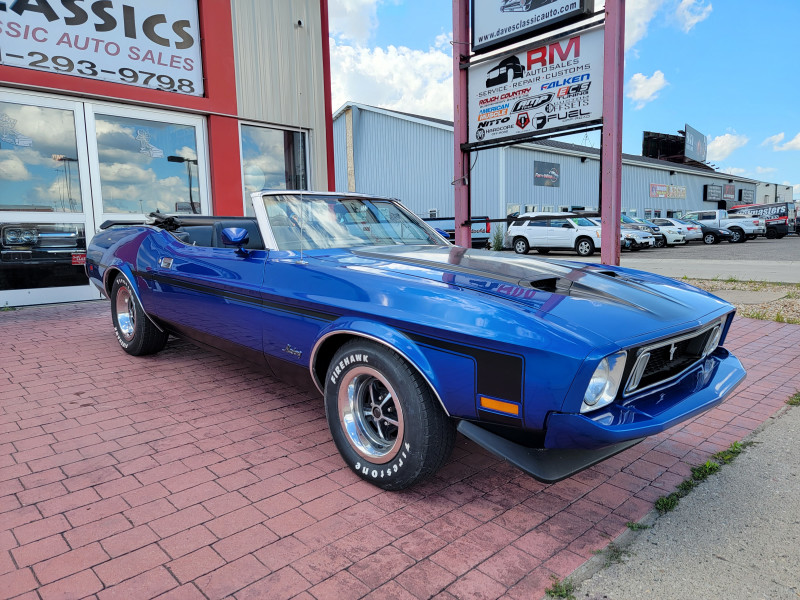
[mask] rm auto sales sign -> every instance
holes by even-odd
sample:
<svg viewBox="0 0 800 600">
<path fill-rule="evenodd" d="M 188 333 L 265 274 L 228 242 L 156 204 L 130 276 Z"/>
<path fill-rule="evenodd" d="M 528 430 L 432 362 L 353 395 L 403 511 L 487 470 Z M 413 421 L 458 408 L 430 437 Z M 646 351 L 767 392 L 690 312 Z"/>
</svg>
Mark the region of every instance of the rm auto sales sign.
<svg viewBox="0 0 800 600">
<path fill-rule="evenodd" d="M 600 123 L 602 119 L 603 29 L 599 28 L 570 36 L 533 44 L 514 54 L 500 55 L 470 67 L 468 80 L 469 98 L 469 142 L 475 144 L 500 141 L 508 138 L 519 139 L 542 136 L 555 131 L 567 131 Z"/>
<path fill-rule="evenodd" d="M 124 2 L 113 0 L 0 0 L 0 64 L 132 85 L 178 93 L 203 96 L 203 84 L 197 0 L 131 0 Z"/>
</svg>

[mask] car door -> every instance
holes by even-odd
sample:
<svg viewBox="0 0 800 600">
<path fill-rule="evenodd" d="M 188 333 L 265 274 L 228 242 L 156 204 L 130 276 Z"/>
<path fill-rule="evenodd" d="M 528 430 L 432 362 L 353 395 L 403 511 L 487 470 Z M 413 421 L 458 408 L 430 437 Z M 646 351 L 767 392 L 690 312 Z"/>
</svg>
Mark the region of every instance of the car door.
<svg viewBox="0 0 800 600">
<path fill-rule="evenodd" d="M 264 310 L 261 295 L 267 251 L 260 250 L 239 251 L 235 248 L 192 245 L 175 240 L 160 244 L 151 244 L 149 248 L 143 247 L 141 253 L 151 252 L 152 272 L 147 274 L 150 289 L 144 301 L 149 310 L 181 334 L 214 347 L 239 353 L 251 351 L 260 355 L 263 351 L 262 328 Z M 164 231 L 164 236 L 172 237 Z"/>
<path fill-rule="evenodd" d="M 547 230 L 548 240 L 548 246 L 554 248 L 572 248 L 574 244 L 575 228 L 566 218 L 555 218 L 550 220 Z"/>
</svg>

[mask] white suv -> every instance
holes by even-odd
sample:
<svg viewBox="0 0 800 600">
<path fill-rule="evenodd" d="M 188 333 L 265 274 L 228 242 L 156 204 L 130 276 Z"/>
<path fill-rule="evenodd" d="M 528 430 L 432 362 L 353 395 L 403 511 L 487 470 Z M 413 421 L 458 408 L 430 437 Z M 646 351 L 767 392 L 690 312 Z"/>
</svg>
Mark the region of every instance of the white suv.
<svg viewBox="0 0 800 600">
<path fill-rule="evenodd" d="M 546 254 L 553 250 L 573 250 L 581 256 L 591 256 L 601 243 L 600 228 L 587 218 L 576 216 L 572 213 L 560 213 L 556 212 L 548 213 L 532 212 L 521 214 L 508 228 L 507 237 L 510 241 L 515 252 L 519 254 L 527 254 L 530 249 L 535 249 L 541 254 Z"/>
</svg>

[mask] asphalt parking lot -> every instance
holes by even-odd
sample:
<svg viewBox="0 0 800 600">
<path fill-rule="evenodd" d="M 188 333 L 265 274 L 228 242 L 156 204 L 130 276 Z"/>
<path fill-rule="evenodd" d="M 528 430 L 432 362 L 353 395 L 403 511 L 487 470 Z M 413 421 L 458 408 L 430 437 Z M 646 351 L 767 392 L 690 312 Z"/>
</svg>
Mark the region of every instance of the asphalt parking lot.
<svg viewBox="0 0 800 600">
<path fill-rule="evenodd" d="M 36 307 L 0 313 L 4 343 L 0 356 L 0 596 L 27 600 L 61 598 L 296 598 L 300 599 L 385 598 L 541 598 L 552 577 L 565 578 L 651 510 L 656 499 L 673 491 L 695 465 L 758 428 L 800 384 L 800 326 L 736 318 L 728 345 L 749 369 L 748 378 L 731 398 L 711 411 L 555 485 L 542 485 L 460 437 L 451 461 L 430 481 L 405 492 L 384 492 L 356 478 L 339 458 L 327 429 L 320 398 L 272 379 L 255 367 L 220 357 L 175 339 L 157 356 L 135 359 L 120 350 L 111 328 L 108 302 Z"/>
<path fill-rule="evenodd" d="M 659 258 L 674 260 L 716 260 L 739 261 L 759 261 L 764 260 L 784 262 L 796 261 L 800 260 L 800 235 L 789 235 L 781 239 L 768 240 L 762 237 L 742 243 L 735 244 L 727 242 L 711 245 L 707 245 L 699 241 L 693 241 L 686 244 L 660 249 L 648 249 L 635 252 L 623 251 L 622 257 L 631 261 L 652 259 L 655 254 Z"/>
</svg>

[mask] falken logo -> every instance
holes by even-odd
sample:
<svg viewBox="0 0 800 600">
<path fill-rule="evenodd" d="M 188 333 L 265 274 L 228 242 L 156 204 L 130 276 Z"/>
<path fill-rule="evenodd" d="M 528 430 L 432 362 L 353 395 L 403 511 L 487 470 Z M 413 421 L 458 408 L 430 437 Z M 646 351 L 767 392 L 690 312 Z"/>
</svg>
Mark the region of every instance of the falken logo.
<svg viewBox="0 0 800 600">
<path fill-rule="evenodd" d="M 590 74 L 586 73 L 587 74 L 577 75 L 571 78 L 567 78 L 563 80 L 557 80 L 547 83 L 542 84 L 540 89 L 543 90 L 549 89 L 558 88 L 575 84 L 584 81 L 588 81 L 590 78 Z"/>
<path fill-rule="evenodd" d="M 529 98 L 525 98 L 515 103 L 512 112 L 518 112 L 536 109 L 550 102 L 553 98 L 553 93 L 548 93 Z"/>
<path fill-rule="evenodd" d="M 336 384 L 338 377 L 345 368 L 351 364 L 357 362 L 368 363 L 370 357 L 366 354 L 351 354 L 340 361 L 336 366 L 331 375 L 330 380 L 332 384 Z"/>
</svg>

